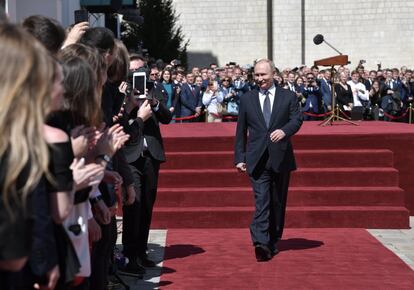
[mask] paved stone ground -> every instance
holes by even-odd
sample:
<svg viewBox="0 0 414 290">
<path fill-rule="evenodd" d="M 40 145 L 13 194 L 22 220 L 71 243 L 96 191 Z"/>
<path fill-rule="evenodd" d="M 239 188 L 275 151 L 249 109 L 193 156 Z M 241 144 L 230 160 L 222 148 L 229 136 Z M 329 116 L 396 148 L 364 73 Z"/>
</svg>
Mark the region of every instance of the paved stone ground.
<svg viewBox="0 0 414 290">
<path fill-rule="evenodd" d="M 157 262 L 158 262 L 157 267 L 148 270 L 143 280 L 130 277 L 123 276 L 124 281 L 129 285 L 131 290 L 144 290 L 157 289 L 160 278 L 163 260 L 167 230 L 151 230 L 149 240 L 149 258 Z M 377 230 L 368 230 L 371 234 L 381 242 L 385 246 L 392 251 L 414 270 L 414 215 L 410 219 L 410 223 L 411 229 L 401 230 L 389 230 L 385 229 Z M 121 245 L 121 235 L 118 235 L 117 245 Z"/>
<path fill-rule="evenodd" d="M 370 233 L 380 241 L 382 242 L 382 244 L 392 251 L 414 270 L 414 216 L 410 216 L 410 223 L 411 229 L 399 230 L 369 230 Z"/>
<path fill-rule="evenodd" d="M 153 268 L 147 268 L 146 273 L 142 279 L 126 276 L 119 276 L 130 286 L 130 290 L 144 290 L 157 289 L 160 279 L 163 261 L 164 253 L 164 249 L 166 241 L 167 230 L 151 230 L 150 232 L 149 241 L 148 245 L 149 249 L 148 255 L 151 260 L 157 262 L 157 266 Z M 120 229 L 122 229 L 120 222 L 118 225 L 118 234 L 117 247 L 122 248 Z M 113 289 L 125 289 L 122 287 L 117 287 Z"/>
</svg>

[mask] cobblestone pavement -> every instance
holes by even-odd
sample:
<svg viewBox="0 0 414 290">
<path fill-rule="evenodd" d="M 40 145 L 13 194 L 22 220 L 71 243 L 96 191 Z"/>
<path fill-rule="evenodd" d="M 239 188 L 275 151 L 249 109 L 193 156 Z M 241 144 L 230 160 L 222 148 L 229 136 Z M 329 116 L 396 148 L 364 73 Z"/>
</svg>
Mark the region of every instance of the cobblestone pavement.
<svg viewBox="0 0 414 290">
<path fill-rule="evenodd" d="M 143 279 L 139 279 L 130 277 L 122 277 L 131 288 L 131 290 L 143 290 L 156 289 L 160 280 L 161 271 L 163 262 L 164 250 L 166 239 L 167 230 L 151 230 L 149 240 L 149 257 L 158 263 L 156 267 L 147 269 L 147 272 Z M 410 219 L 411 229 L 398 230 L 379 229 L 367 230 L 385 246 L 392 251 L 414 270 L 414 215 Z M 120 236 L 119 234 L 117 244 L 121 244 Z"/>
</svg>

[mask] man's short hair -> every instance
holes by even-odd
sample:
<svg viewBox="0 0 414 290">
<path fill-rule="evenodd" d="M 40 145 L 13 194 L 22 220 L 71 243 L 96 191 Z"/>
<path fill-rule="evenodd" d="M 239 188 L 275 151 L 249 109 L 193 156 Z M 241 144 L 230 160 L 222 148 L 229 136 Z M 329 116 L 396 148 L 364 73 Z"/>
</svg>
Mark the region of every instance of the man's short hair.
<svg viewBox="0 0 414 290">
<path fill-rule="evenodd" d="M 255 60 L 254 65 L 255 66 L 259 63 L 267 63 L 270 67 L 272 72 L 275 73 L 277 71 L 275 65 L 272 61 L 268 59 L 262 58 L 263 59 L 259 59 Z"/>
<path fill-rule="evenodd" d="M 23 20 L 22 27 L 42 43 L 47 50 L 53 54 L 57 54 L 63 44 L 66 36 L 64 28 L 60 24 L 59 22 L 54 19 L 39 15 L 34 15 Z"/>
<path fill-rule="evenodd" d="M 135 53 L 131 53 L 129 57 L 130 61 L 140 60 L 144 62 L 145 62 L 144 57 L 141 55 Z"/>
<path fill-rule="evenodd" d="M 101 52 L 104 51 L 110 50 L 111 52 L 114 47 L 115 43 L 114 40 L 115 38 L 113 33 L 110 29 L 103 27 L 94 27 L 86 30 L 84 34 L 82 36 L 79 42 L 86 45 L 91 46 L 98 48 Z"/>
</svg>

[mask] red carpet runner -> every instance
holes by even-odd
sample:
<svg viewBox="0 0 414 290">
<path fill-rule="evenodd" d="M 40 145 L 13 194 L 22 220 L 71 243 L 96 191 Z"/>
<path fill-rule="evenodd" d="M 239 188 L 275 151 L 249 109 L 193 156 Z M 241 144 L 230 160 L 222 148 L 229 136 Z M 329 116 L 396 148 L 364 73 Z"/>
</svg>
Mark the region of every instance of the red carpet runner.
<svg viewBox="0 0 414 290">
<path fill-rule="evenodd" d="M 294 136 L 293 141 L 298 168 L 293 174 L 289 193 L 286 226 L 290 228 L 329 228 L 333 227 L 352 228 L 407 228 L 409 224 L 409 213 L 406 207 L 411 205 L 414 213 L 414 178 L 412 178 L 412 169 L 414 162 L 414 127 L 408 124 L 381 122 L 361 122 L 360 126 L 340 125 L 322 127 L 318 126 L 318 122 L 305 122 L 298 134 Z M 190 123 L 186 124 L 172 124 L 162 127 L 168 161 L 161 167 L 157 200 L 153 217 L 152 228 L 247 228 L 250 222 L 254 203 L 250 183 L 246 175 L 238 173 L 233 164 L 234 123 Z"/>
<path fill-rule="evenodd" d="M 280 253 L 269 262 L 265 263 L 256 263 L 251 243 L 248 229 L 202 229 L 186 230 L 174 229 L 168 230 L 163 273 L 160 284 L 160 289 L 278 289 L 296 289 L 330 289 L 414 289 L 414 272 L 389 250 L 384 247 L 364 229 L 287 229 L 284 238 L 279 244 Z"/>
</svg>

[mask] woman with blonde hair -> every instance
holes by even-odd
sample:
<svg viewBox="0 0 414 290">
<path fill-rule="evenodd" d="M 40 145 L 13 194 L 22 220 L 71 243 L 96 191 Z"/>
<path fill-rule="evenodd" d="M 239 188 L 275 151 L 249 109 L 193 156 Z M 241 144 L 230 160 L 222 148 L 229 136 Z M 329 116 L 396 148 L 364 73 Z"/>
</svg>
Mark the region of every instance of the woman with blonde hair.
<svg viewBox="0 0 414 290">
<path fill-rule="evenodd" d="M 0 28 L 0 66 L 4 68 L 0 76 L 0 133 L 0 237 L 0 285 L 6 289 L 14 287 L 9 280 L 10 272 L 21 271 L 30 253 L 32 233 L 31 229 L 30 196 L 44 176 L 48 174 L 48 146 L 42 137 L 43 131 L 44 118 L 49 109 L 51 89 L 56 67 L 54 62 L 43 47 L 31 35 L 15 25 L 3 24 Z"/>
</svg>

